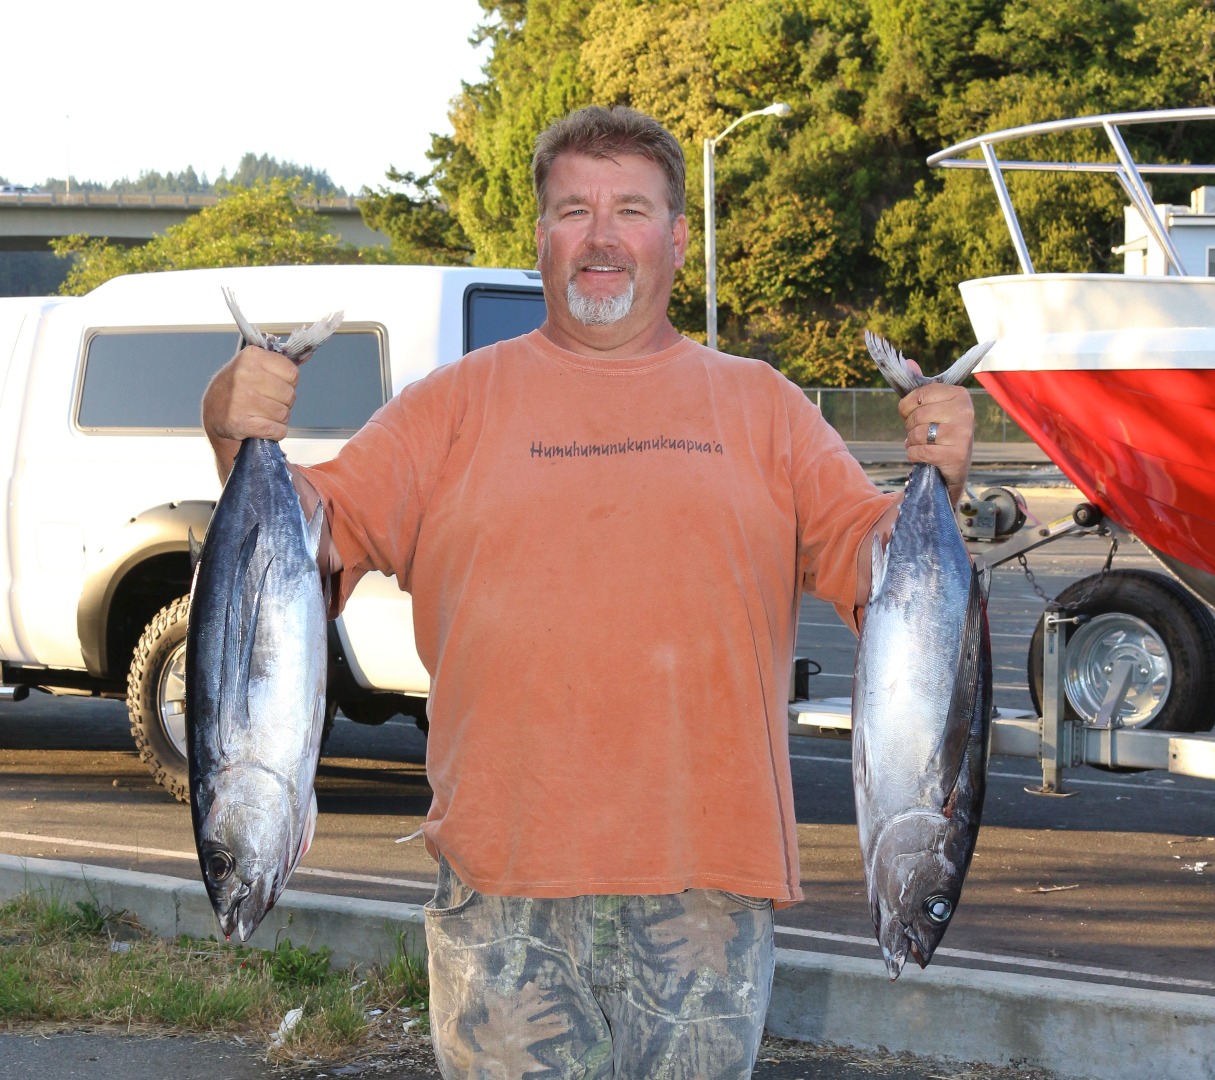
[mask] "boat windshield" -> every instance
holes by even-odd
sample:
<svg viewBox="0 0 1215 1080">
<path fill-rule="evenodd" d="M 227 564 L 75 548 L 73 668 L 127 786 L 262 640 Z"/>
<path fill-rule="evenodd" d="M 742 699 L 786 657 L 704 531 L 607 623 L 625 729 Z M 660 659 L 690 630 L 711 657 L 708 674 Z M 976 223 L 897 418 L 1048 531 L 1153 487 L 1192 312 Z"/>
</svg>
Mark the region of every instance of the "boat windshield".
<svg viewBox="0 0 1215 1080">
<path fill-rule="evenodd" d="M 930 167 L 973 169 L 985 169 L 991 179 L 1023 272 L 1030 275 L 1035 272 L 1004 178 L 1004 173 L 1010 171 L 1045 171 L 1107 173 L 1117 178 L 1151 234 L 1160 246 L 1175 274 L 1186 276 L 1187 272 L 1152 199 L 1142 176 L 1152 174 L 1215 175 L 1215 164 L 1164 164 L 1135 162 L 1119 129 L 1129 125 L 1215 119 L 1215 107 L 1196 108 L 1107 114 L 1027 125 L 982 135 L 946 148 L 930 156 L 926 161 Z M 994 148 L 1000 144 L 1029 137 L 1092 128 L 1104 129 L 1117 161 L 1000 160 Z M 980 158 L 962 156 L 980 152 Z"/>
</svg>

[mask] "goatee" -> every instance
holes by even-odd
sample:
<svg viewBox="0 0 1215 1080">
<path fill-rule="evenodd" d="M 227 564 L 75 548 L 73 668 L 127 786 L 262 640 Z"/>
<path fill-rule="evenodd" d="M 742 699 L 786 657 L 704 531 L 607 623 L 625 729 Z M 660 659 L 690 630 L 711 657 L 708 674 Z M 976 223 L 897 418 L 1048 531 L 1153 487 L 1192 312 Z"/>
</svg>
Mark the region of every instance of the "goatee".
<svg viewBox="0 0 1215 1080">
<path fill-rule="evenodd" d="M 567 303 L 571 315 L 584 325 L 608 325 L 619 321 L 627 316 L 631 309 L 634 297 L 634 286 L 631 274 L 626 291 L 620 295 L 607 297 L 589 297 L 578 292 L 575 282 L 571 280 L 567 287 Z"/>
</svg>

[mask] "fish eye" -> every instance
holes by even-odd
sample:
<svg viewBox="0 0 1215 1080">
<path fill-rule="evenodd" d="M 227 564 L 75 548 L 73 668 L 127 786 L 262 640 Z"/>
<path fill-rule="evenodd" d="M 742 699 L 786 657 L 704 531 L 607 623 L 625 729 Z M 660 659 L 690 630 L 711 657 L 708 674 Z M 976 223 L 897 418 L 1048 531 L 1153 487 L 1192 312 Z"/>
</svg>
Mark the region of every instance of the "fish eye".
<svg viewBox="0 0 1215 1080">
<path fill-rule="evenodd" d="M 229 853 L 223 850 L 215 850 L 206 855 L 206 872 L 208 877 L 216 883 L 223 882 L 234 871 L 234 861 Z"/>
<path fill-rule="evenodd" d="M 923 910 L 930 921 L 939 925 L 949 922 L 952 912 L 952 903 L 947 897 L 940 895 L 934 895 L 926 900 L 923 905 Z"/>
</svg>

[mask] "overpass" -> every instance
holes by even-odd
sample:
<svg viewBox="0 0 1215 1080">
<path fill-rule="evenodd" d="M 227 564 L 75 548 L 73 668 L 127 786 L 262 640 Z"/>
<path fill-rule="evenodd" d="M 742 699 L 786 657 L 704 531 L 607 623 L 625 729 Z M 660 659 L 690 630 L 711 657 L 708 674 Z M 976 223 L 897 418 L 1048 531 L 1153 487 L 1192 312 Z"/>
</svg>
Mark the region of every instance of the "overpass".
<svg viewBox="0 0 1215 1080">
<path fill-rule="evenodd" d="M 47 251 L 51 239 L 78 234 L 108 238 L 113 242 L 133 245 L 143 243 L 219 200 L 215 195 L 172 195 L 91 193 L 22 193 L 0 195 L 0 251 Z M 364 225 L 355 196 L 301 200 L 298 204 L 315 210 L 326 220 L 327 231 L 356 246 L 389 245 L 388 238 Z"/>
</svg>

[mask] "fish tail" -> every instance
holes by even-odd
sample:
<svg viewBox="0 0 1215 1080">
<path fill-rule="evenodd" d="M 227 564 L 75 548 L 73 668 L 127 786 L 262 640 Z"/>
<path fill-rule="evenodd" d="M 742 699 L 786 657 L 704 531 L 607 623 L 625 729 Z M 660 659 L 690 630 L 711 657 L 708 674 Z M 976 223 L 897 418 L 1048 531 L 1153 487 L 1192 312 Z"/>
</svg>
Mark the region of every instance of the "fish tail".
<svg viewBox="0 0 1215 1080">
<path fill-rule="evenodd" d="M 270 338 L 255 328 L 245 317 L 237 304 L 234 293 L 230 288 L 221 286 L 221 292 L 245 343 L 265 348 L 271 348 Z"/>
<path fill-rule="evenodd" d="M 330 313 L 310 326 L 297 328 L 281 346 L 282 353 L 297 363 L 301 363 L 306 359 L 337 330 L 344 318 L 344 312 L 339 311 Z"/>
<path fill-rule="evenodd" d="M 954 386 L 964 382 L 994 344 L 994 340 L 983 342 L 973 347 L 944 372 L 931 377 L 912 371 L 903 353 L 895 349 L 886 339 L 867 330 L 865 334 L 865 341 L 871 355 L 882 374 L 894 389 L 903 397 L 919 386 L 935 382 Z"/>
<path fill-rule="evenodd" d="M 884 338 L 866 329 L 865 339 L 868 350 L 882 374 L 901 397 L 932 380 L 911 370 L 903 353 L 897 350 Z"/>
<path fill-rule="evenodd" d="M 285 355 L 298 364 L 305 360 L 336 331 L 343 321 L 344 313 L 340 311 L 331 313 L 309 326 L 298 328 L 284 341 L 274 335 L 263 333 L 249 322 L 237 304 L 233 291 L 227 287 L 221 287 L 224 298 L 245 343 L 258 346 Z"/>
<path fill-rule="evenodd" d="M 977 344 L 970 349 L 944 372 L 930 380 L 949 385 L 958 385 L 965 381 L 971 374 L 990 349 L 994 346 L 996 340 L 988 340 Z"/>
</svg>

